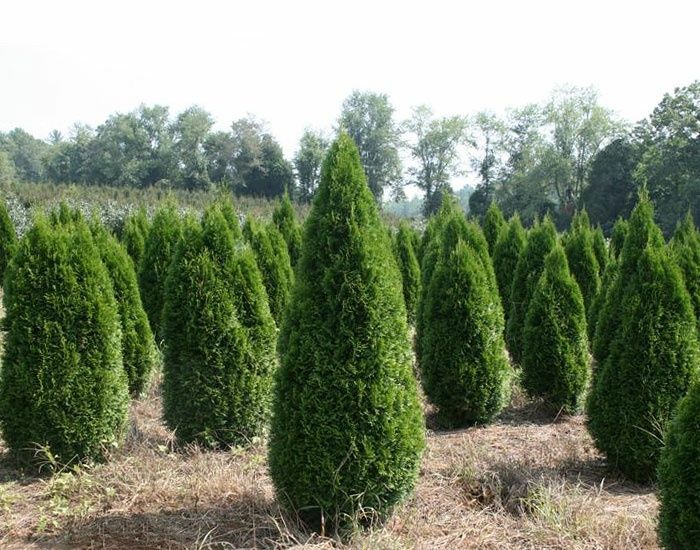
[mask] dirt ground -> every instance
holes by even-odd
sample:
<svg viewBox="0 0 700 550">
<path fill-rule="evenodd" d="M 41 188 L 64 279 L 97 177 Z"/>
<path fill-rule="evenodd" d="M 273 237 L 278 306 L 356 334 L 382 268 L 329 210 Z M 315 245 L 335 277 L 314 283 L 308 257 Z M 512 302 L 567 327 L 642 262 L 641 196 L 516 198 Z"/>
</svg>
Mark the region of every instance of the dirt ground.
<svg viewBox="0 0 700 550">
<path fill-rule="evenodd" d="M 430 429 L 418 485 L 412 498 L 399 508 L 388 523 L 369 532 L 359 532 L 345 543 L 309 534 L 278 508 L 266 467 L 266 448 L 262 440 L 249 448 L 210 453 L 196 449 L 174 450 L 172 434 L 160 422 L 160 397 L 156 391 L 131 405 L 132 422 L 126 443 L 107 464 L 41 477 L 20 472 L 3 450 L 0 457 L 0 545 L 6 548 L 277 548 L 300 547 L 331 548 L 478 548 L 509 549 L 548 548 L 613 549 L 658 548 L 655 530 L 657 503 L 652 487 L 636 485 L 613 476 L 592 445 L 581 416 L 554 420 L 520 397 L 490 426 L 445 432 Z"/>
</svg>

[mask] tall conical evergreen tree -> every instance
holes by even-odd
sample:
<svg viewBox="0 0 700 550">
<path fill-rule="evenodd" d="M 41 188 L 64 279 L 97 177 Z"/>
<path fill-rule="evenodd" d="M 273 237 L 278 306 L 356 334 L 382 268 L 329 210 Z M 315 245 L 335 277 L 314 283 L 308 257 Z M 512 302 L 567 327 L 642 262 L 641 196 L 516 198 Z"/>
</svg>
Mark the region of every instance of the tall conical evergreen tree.
<svg viewBox="0 0 700 550">
<path fill-rule="evenodd" d="M 619 258 L 622 251 L 625 239 L 629 230 L 629 222 L 622 218 L 618 218 L 613 227 L 611 238 L 611 256 Z"/>
<path fill-rule="evenodd" d="M 575 216 L 571 229 L 565 240 L 565 250 L 570 271 L 580 288 L 586 310 L 588 310 L 600 289 L 600 267 L 595 253 L 593 237 L 593 233 L 588 222 L 587 214 L 583 211 Z"/>
<path fill-rule="evenodd" d="M 695 549 L 700 539 L 700 502 L 697 497 L 700 492 L 700 384 L 695 383 L 689 391 L 687 396 L 682 399 L 665 435 L 665 444 L 661 454 L 658 476 L 660 506 L 659 511 L 659 536 L 663 547 L 671 549 Z"/>
<path fill-rule="evenodd" d="M 5 272 L 15 246 L 17 239 L 14 225 L 11 220 L 4 201 L 0 200 L 0 286 L 2 286 Z"/>
<path fill-rule="evenodd" d="M 517 213 L 509 221 L 507 226 L 500 234 L 493 251 L 493 264 L 506 322 L 509 315 L 511 306 L 510 299 L 513 279 L 519 257 L 526 244 L 527 236 Z"/>
<path fill-rule="evenodd" d="M 234 239 L 235 240 L 242 238 L 242 233 L 237 212 L 230 194 L 225 194 L 217 199 L 215 203 L 215 207 L 218 208 L 225 219 L 228 225 Z"/>
<path fill-rule="evenodd" d="M 489 253 L 493 255 L 497 240 L 501 232 L 506 225 L 506 222 L 500 209 L 496 203 L 492 202 L 487 210 L 482 224 L 484 236 L 485 236 L 488 246 Z"/>
<path fill-rule="evenodd" d="M 620 275 L 617 280 L 626 282 L 621 299 L 616 305 L 620 312 L 620 324 L 604 363 L 598 365 L 587 406 L 588 426 L 598 448 L 607 455 L 609 463 L 633 480 L 650 481 L 654 478 L 661 449 L 661 440 L 671 413 L 697 377 L 698 367 L 698 344 L 695 319 L 689 297 L 678 268 L 663 245 L 649 240 L 635 263 L 635 272 L 626 280 L 623 276 L 633 241 L 637 235 L 635 224 L 632 220 L 629 236 L 624 248 Z"/>
<path fill-rule="evenodd" d="M 686 287 L 689 293 L 694 309 L 697 321 L 699 332 L 700 330 L 700 235 L 693 222 L 691 215 L 688 213 L 684 220 L 679 223 L 672 239 L 670 243 L 670 247 L 676 262 L 681 269 Z"/>
<path fill-rule="evenodd" d="M 292 266 L 296 266 L 301 252 L 301 247 L 302 237 L 301 228 L 298 222 L 289 196 L 285 193 L 283 198 L 274 209 L 273 214 L 273 222 L 282 235 L 287 245 L 291 263 Z"/>
<path fill-rule="evenodd" d="M 531 298 L 544 267 L 544 260 L 554 247 L 557 241 L 557 235 L 556 230 L 550 218 L 546 217 L 542 222 L 538 222 L 529 232 L 526 244 L 518 260 L 513 278 L 510 301 L 510 312 L 505 334 L 508 350 L 514 361 L 518 363 L 521 361 L 524 344 L 523 338 L 525 321 Z"/>
<path fill-rule="evenodd" d="M 284 322 L 279 345 L 283 363 L 277 381 L 269 450 L 270 471 L 280 501 L 297 511 L 308 524 L 318 529 L 324 519 L 327 530 L 334 524 L 342 528 L 347 521 L 370 511 L 382 518 L 413 490 L 424 445 L 424 423 L 411 363 L 409 339 L 399 273 L 373 197 L 367 185 L 355 144 L 343 133 L 331 147 L 324 162 L 320 182 L 305 229 L 293 300 Z"/>
<path fill-rule="evenodd" d="M 133 264 L 125 248 L 102 226 L 94 221 L 92 231 L 94 240 L 103 262 L 110 276 L 118 308 L 121 325 L 121 336 L 123 364 L 128 379 L 129 391 L 132 396 L 138 397 L 145 390 L 158 363 L 158 351 L 141 299 Z"/>
<path fill-rule="evenodd" d="M 604 235 L 600 225 L 597 225 L 593 231 L 593 247 L 599 267 L 599 276 L 602 277 L 603 275 L 609 259 L 609 254 Z"/>
<path fill-rule="evenodd" d="M 280 323 L 289 301 L 294 277 L 288 251 L 283 238 L 274 225 L 264 226 L 248 215 L 243 228 L 243 235 L 255 254 L 256 261 L 262 275 L 263 281 L 268 296 L 269 306 L 276 323 Z"/>
<path fill-rule="evenodd" d="M 276 331 L 258 269 L 250 249 L 234 242 L 233 235 L 222 213 L 216 208 L 209 208 L 205 214 L 201 225 L 191 219 L 186 220 L 183 238 L 179 242 L 167 277 L 163 321 L 163 331 L 165 342 L 163 394 L 164 418 L 181 443 L 196 442 L 207 447 L 218 448 L 245 443 L 261 432 L 267 421 L 270 408 L 272 377 L 275 365 L 275 345 Z"/>
<path fill-rule="evenodd" d="M 487 271 L 477 252 L 458 237 L 455 243 L 450 231 L 451 221 L 444 228 L 440 256 L 429 285 L 424 313 L 425 328 L 420 367 L 425 391 L 430 401 L 437 406 L 440 420 L 446 426 L 457 426 L 488 422 L 500 411 L 507 401 L 509 385 L 509 370 L 503 337 L 503 314 L 496 288 L 490 284 Z"/>
<path fill-rule="evenodd" d="M 413 323 L 415 319 L 420 280 L 420 268 L 414 252 L 411 230 L 407 223 L 402 221 L 399 226 L 394 246 L 396 259 L 401 273 L 402 279 L 403 294 L 409 323 Z"/>
<path fill-rule="evenodd" d="M 604 363 L 610 350 L 610 345 L 622 325 L 622 316 L 620 306 L 626 286 L 636 273 L 637 269 L 637 263 L 647 245 L 663 248 L 664 240 L 661 231 L 654 222 L 652 205 L 647 194 L 643 191 L 631 215 L 622 250 L 619 257 L 619 273 L 606 295 L 605 303 L 601 309 L 596 322 L 595 334 L 592 344 L 592 353 L 599 366 Z"/>
<path fill-rule="evenodd" d="M 126 218 L 121 234 L 121 241 L 124 245 L 135 266 L 138 268 L 144 253 L 146 240 L 149 230 L 149 222 L 145 208 L 141 207 L 137 211 Z"/>
<path fill-rule="evenodd" d="M 128 396 L 127 380 L 122 363 L 120 326 L 117 306 L 108 273 L 99 256 L 88 227 L 82 222 L 53 225 L 40 217 L 21 241 L 9 265 L 4 296 L 6 337 L 2 369 L 0 373 L 0 420 L 4 439 L 11 450 L 31 458 L 37 445 L 48 447 L 59 464 L 101 458 L 105 449 L 121 440 L 127 418 Z"/>
<path fill-rule="evenodd" d="M 158 209 L 155 215 L 145 243 L 144 253 L 139 267 L 138 278 L 144 309 L 148 317 L 151 328 L 158 342 L 163 338 L 160 328 L 161 319 L 164 301 L 165 285 L 168 269 L 174 253 L 175 248 L 182 234 L 181 220 L 173 205 L 167 205 Z"/>
<path fill-rule="evenodd" d="M 583 397 L 589 377 L 589 361 L 585 311 L 581 292 L 569 269 L 565 253 L 560 244 L 556 244 L 545 260 L 544 269 L 535 289 L 528 311 L 525 324 L 522 366 L 523 375 L 522 382 L 525 389 L 531 396 L 544 398 L 545 404 L 555 411 L 562 410 L 567 413 L 574 413 L 580 410 L 583 404 Z"/>
</svg>

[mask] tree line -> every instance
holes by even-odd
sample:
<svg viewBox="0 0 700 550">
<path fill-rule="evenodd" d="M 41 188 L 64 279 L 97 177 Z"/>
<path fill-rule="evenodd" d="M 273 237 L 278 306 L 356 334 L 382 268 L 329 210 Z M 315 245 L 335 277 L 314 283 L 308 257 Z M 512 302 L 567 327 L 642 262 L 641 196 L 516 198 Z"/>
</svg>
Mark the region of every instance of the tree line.
<svg viewBox="0 0 700 550">
<path fill-rule="evenodd" d="M 471 116 L 436 116 L 427 105 L 417 106 L 407 120 L 399 121 L 387 94 L 355 90 L 344 102 L 334 130 L 345 130 L 357 145 L 369 186 L 378 202 L 389 195 L 401 205 L 408 184 L 421 190 L 420 208 L 425 216 L 436 212 L 445 193 L 452 193 L 451 181 L 468 174 L 472 180 L 468 209 L 480 219 L 494 200 L 508 217 L 517 211 L 527 226 L 549 212 L 559 228 L 568 227 L 574 212 L 585 207 L 593 221 L 609 234 L 617 217 L 629 215 L 639 188 L 646 187 L 656 207 L 657 221 L 668 236 L 688 210 L 698 223 L 700 214 L 700 80 L 666 95 L 647 118 L 631 126 L 602 105 L 594 88 L 566 87 L 555 90 L 546 102 L 509 109 L 503 116 L 484 111 Z M 310 202 L 319 183 L 321 163 L 331 140 L 324 132 L 306 128 L 291 162 L 285 158 L 280 144 L 261 121 L 251 116 L 233 122 L 227 131 L 213 131 L 214 118 L 201 107 L 193 106 L 173 118 L 167 107 L 156 105 L 113 115 L 96 128 L 76 124 L 68 138 L 54 130 L 47 140 L 39 140 L 20 128 L 0 134 L 0 182 L 13 180 L 142 187 L 164 185 L 196 191 L 218 185 L 237 194 L 271 198 L 286 193 L 301 202 Z"/>
</svg>

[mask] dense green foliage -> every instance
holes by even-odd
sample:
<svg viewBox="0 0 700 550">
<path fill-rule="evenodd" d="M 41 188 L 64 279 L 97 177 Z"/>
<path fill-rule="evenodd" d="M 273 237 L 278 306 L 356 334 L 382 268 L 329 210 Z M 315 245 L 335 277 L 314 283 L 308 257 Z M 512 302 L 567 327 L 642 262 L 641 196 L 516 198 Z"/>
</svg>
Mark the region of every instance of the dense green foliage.
<svg viewBox="0 0 700 550">
<path fill-rule="evenodd" d="M 587 318 L 587 332 L 589 339 L 589 343 L 593 339 L 596 333 L 596 328 L 600 314 L 605 305 L 610 290 L 614 285 L 619 272 L 619 261 L 613 257 L 609 259 L 605 271 L 601 280 L 600 290 L 595 298 L 586 312 Z"/>
<path fill-rule="evenodd" d="M 659 512 L 659 535 L 663 546 L 670 549 L 684 549 L 691 550 L 696 548 L 700 535 L 700 504 L 698 497 L 700 490 L 700 385 L 694 384 L 680 403 L 667 429 L 664 448 L 659 462 L 658 477 L 660 507 Z"/>
<path fill-rule="evenodd" d="M 181 236 L 182 230 L 180 217 L 175 209 L 170 204 L 159 208 L 155 215 L 145 243 L 144 253 L 138 270 L 138 280 L 144 308 L 148 317 L 151 328 L 158 343 L 163 337 L 160 329 L 161 317 L 164 303 L 165 283 L 169 266 L 176 246 Z"/>
<path fill-rule="evenodd" d="M 626 219 L 618 218 L 615 223 L 612 230 L 610 247 L 612 256 L 619 258 L 621 254 L 627 234 L 629 230 L 629 223 Z"/>
<path fill-rule="evenodd" d="M 698 323 L 698 329 L 700 332 L 700 234 L 694 225 L 691 217 L 688 214 L 685 219 L 679 223 L 670 244 L 671 251 L 676 262 L 681 269 L 684 279 L 685 284 L 690 296 Z"/>
<path fill-rule="evenodd" d="M 544 267 L 544 260 L 554 247 L 557 241 L 557 235 L 556 230 L 550 218 L 546 217 L 542 222 L 538 222 L 530 231 L 526 243 L 518 260 L 512 282 L 510 301 L 510 311 L 505 333 L 508 350 L 514 361 L 518 363 L 521 361 L 524 345 L 524 329 L 527 313 L 533 293 Z"/>
<path fill-rule="evenodd" d="M 234 239 L 235 240 L 242 238 L 242 233 L 237 212 L 230 195 L 226 195 L 218 198 L 214 206 L 216 208 L 218 208 L 226 221 Z"/>
<path fill-rule="evenodd" d="M 262 275 L 262 279 L 267 293 L 270 310 L 276 322 L 280 324 L 289 300 L 294 277 L 287 246 L 281 234 L 273 224 L 265 226 L 249 216 L 246 220 L 243 229 L 243 235 L 255 254 L 256 261 Z"/>
<path fill-rule="evenodd" d="M 600 226 L 597 226 L 593 231 L 593 247 L 595 254 L 595 256 L 599 266 L 599 276 L 602 276 L 609 260 L 609 253 L 603 232 Z"/>
<path fill-rule="evenodd" d="M 163 316 L 164 354 L 163 404 L 165 421 L 182 443 L 196 442 L 207 447 L 223 447 L 245 443 L 262 432 L 269 415 L 273 372 L 276 364 L 275 351 L 276 330 L 268 305 L 260 274 L 251 251 L 240 242 L 236 243 L 225 219 L 218 208 L 211 208 L 205 214 L 201 225 L 191 219 L 186 219 L 183 238 L 179 241 L 167 278 Z"/>
<path fill-rule="evenodd" d="M 558 243 L 545 259 L 544 269 L 535 289 L 527 314 L 524 331 L 524 344 L 522 364 L 522 385 L 531 396 L 543 398 L 546 405 L 554 410 L 574 413 L 580 410 L 583 404 L 583 397 L 589 377 L 589 362 L 585 310 L 582 294 L 569 269 L 563 248 Z"/>
<path fill-rule="evenodd" d="M 143 306 L 133 265 L 125 248 L 101 226 L 93 224 L 93 237 L 102 260 L 108 271 L 112 284 L 121 322 L 121 335 L 123 366 L 128 378 L 129 391 L 132 396 L 139 396 L 145 390 L 158 363 L 158 353 L 153 335 Z"/>
<path fill-rule="evenodd" d="M 0 383 L 0 418 L 4 439 L 10 450 L 30 455 L 37 446 L 46 447 L 57 462 L 61 463 L 102 458 L 105 450 L 121 440 L 127 418 L 128 395 L 127 378 L 122 365 L 121 334 L 118 310 L 109 276 L 85 223 L 53 225 L 40 218 L 20 242 L 8 268 L 4 297 L 6 337 Z"/>
<path fill-rule="evenodd" d="M 680 271 L 663 245 L 649 240 L 635 263 L 635 272 L 624 278 L 632 245 L 627 245 L 637 237 L 634 217 L 624 250 L 618 283 L 625 284 L 620 300 L 614 304 L 619 311 L 619 323 L 604 361 L 598 364 L 587 405 L 588 425 L 597 447 L 606 454 L 610 464 L 635 481 L 648 481 L 654 479 L 664 431 L 672 412 L 697 376 L 700 358 L 694 313 Z"/>
<path fill-rule="evenodd" d="M 626 286 L 636 274 L 638 261 L 647 246 L 658 247 L 664 247 L 664 240 L 660 230 L 653 221 L 653 209 L 647 195 L 642 193 L 638 202 L 633 211 L 628 223 L 628 229 L 619 258 L 619 273 L 615 278 L 613 283 L 606 292 L 605 302 L 600 310 L 596 323 L 595 333 L 592 344 L 592 353 L 598 364 L 602 365 L 605 361 L 610 350 L 611 344 L 622 325 L 622 315 L 620 306 Z"/>
<path fill-rule="evenodd" d="M 576 214 L 570 232 L 566 236 L 564 243 L 570 271 L 580 288 L 586 310 L 588 309 L 600 290 L 600 266 L 596 256 L 593 237 L 593 232 L 590 227 L 587 215 L 584 211 Z"/>
<path fill-rule="evenodd" d="M 327 529 L 334 525 L 341 526 L 364 512 L 385 516 L 394 505 L 406 497 L 414 486 L 425 441 L 422 413 L 411 365 L 409 339 L 400 278 L 387 233 L 381 223 L 375 201 L 365 181 L 357 150 L 348 135 L 342 134 L 331 147 L 324 162 L 320 185 L 307 221 L 293 299 L 283 325 L 279 346 L 282 362 L 277 381 L 269 448 L 270 471 L 279 499 L 318 530 L 324 520 Z"/>
<path fill-rule="evenodd" d="M 394 251 L 402 278 L 403 295 L 406 308 L 407 316 L 409 323 L 413 323 L 415 320 L 420 281 L 420 268 L 414 251 L 413 238 L 413 232 L 406 222 L 402 222 L 399 227 L 394 244 Z"/>
<path fill-rule="evenodd" d="M 124 245 L 135 266 L 139 266 L 144 253 L 146 240 L 149 230 L 149 222 L 145 208 L 141 208 L 125 219 L 121 232 L 121 241 Z"/>
<path fill-rule="evenodd" d="M 10 218 L 4 201 L 0 201 L 0 286 L 1 286 L 7 266 L 9 262 L 17 240 L 16 235 L 15 228 Z"/>
<path fill-rule="evenodd" d="M 506 322 L 509 316 L 511 305 L 510 299 L 513 279 L 516 269 L 518 260 L 527 240 L 527 234 L 524 229 L 517 213 L 510 220 L 507 226 L 500 234 L 493 250 L 493 265 Z"/>
<path fill-rule="evenodd" d="M 302 235 L 300 226 L 298 222 L 291 202 L 288 195 L 285 195 L 275 208 L 272 216 L 273 222 L 284 238 L 287 246 L 290 259 L 292 266 L 296 266 L 301 252 Z"/>
<path fill-rule="evenodd" d="M 506 226 L 506 222 L 500 209 L 496 203 L 493 201 L 487 210 L 482 222 L 483 232 L 487 242 L 490 254 L 493 255 L 495 247 L 501 231 Z"/>
<path fill-rule="evenodd" d="M 425 326 L 423 336 L 420 368 L 424 389 L 429 400 L 437 406 L 440 423 L 449 427 L 488 422 L 500 411 L 507 401 L 509 385 L 509 370 L 503 337 L 503 315 L 497 290 L 490 284 L 487 269 L 492 269 L 491 264 L 484 265 L 477 252 L 459 236 L 455 242 L 453 231 L 461 229 L 457 220 L 464 220 L 460 213 L 457 218 L 449 220 L 444 228 L 438 262 L 429 284 L 423 313 Z"/>
</svg>

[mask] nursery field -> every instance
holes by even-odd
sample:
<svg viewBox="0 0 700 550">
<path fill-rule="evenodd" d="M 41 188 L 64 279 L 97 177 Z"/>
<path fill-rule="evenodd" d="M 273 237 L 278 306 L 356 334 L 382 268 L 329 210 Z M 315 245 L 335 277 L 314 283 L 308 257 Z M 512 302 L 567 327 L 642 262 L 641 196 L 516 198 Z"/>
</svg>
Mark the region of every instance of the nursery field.
<svg viewBox="0 0 700 550">
<path fill-rule="evenodd" d="M 581 415 L 555 422 L 517 392 L 510 405 L 493 425 L 452 431 L 430 430 L 416 491 L 385 526 L 357 535 L 344 542 L 311 534 L 278 508 L 268 474 L 264 440 L 246 449 L 217 452 L 173 449 L 173 434 L 162 425 L 160 397 L 156 385 L 151 392 L 131 405 L 131 425 L 125 445 L 105 464 L 46 477 L 20 474 L 3 452 L 0 467 L 0 545 L 5 548 L 289 548 L 517 548 L 618 549 L 657 548 L 656 525 L 657 501 L 651 486 L 638 485 L 611 475 L 587 434 Z"/>
</svg>

